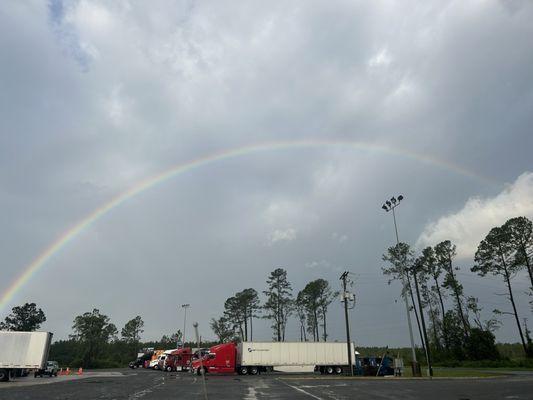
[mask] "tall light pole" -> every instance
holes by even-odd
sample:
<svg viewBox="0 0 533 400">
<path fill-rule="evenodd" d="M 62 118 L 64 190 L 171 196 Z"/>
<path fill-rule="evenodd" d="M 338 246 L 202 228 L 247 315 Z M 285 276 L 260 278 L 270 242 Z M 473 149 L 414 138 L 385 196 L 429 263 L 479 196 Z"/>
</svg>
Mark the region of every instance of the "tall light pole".
<svg viewBox="0 0 533 400">
<path fill-rule="evenodd" d="M 182 335 L 182 339 L 183 347 L 185 346 L 185 336 L 186 322 L 187 308 L 191 307 L 190 306 L 190 304 L 182 304 L 181 306 L 184 310 L 184 322 Z"/>
<path fill-rule="evenodd" d="M 402 295 L 405 304 L 408 324 L 412 355 L 413 360 L 412 367 L 413 376 L 419 375 L 419 369 L 416 354 L 413 333 L 410 311 L 408 300 L 406 292 L 406 285 L 405 276 L 402 275 L 402 283 L 404 287 L 404 290 L 402 290 Z M 395 209 L 400 203 L 404 199 L 403 195 L 399 195 L 397 199 L 394 197 L 384 203 L 381 208 L 387 212 L 392 211 L 393 215 L 394 225 L 397 245 L 400 243 L 395 215 Z"/>
<path fill-rule="evenodd" d="M 203 385 L 204 393 L 204 400 L 208 400 L 207 387 L 206 389 L 205 379 L 206 371 L 204 370 L 203 361 L 203 356 L 200 355 L 199 359 L 200 363 L 200 370 L 199 370 L 202 376 Z M 198 326 L 198 322 L 194 322 L 193 325 L 195 333 L 197 345 L 199 349 L 201 346 L 201 336 L 199 335 Z M 190 305 L 188 304 L 185 305 L 185 309 Z"/>
<path fill-rule="evenodd" d="M 428 339 L 424 316 L 420 294 L 417 275 L 421 266 L 418 260 L 412 268 L 412 270 L 415 286 L 418 301 L 418 305 L 420 312 L 420 317 L 422 325 L 424 340 L 426 344 L 424 348 L 427 362 L 428 366 L 428 370 L 430 377 L 433 377 L 433 372 L 431 358 L 431 354 Z"/>
</svg>

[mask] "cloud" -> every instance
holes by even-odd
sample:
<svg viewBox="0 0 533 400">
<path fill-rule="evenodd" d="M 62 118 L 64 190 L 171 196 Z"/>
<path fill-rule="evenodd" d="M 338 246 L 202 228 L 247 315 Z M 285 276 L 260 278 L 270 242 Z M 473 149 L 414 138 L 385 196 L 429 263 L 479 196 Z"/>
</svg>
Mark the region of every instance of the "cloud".
<svg viewBox="0 0 533 400">
<path fill-rule="evenodd" d="M 332 264 L 330 261 L 324 260 L 314 260 L 305 263 L 305 268 L 315 271 L 321 273 L 319 272 L 329 271 L 337 273 L 337 272 L 341 271 L 341 268 Z"/>
<path fill-rule="evenodd" d="M 275 265 L 286 265 L 295 289 L 320 276 L 338 284 L 338 266 L 364 274 L 374 274 L 382 252 L 394 239 L 390 218 L 378 208 L 384 197 L 404 192 L 408 199 L 398 215 L 402 238 L 417 238 L 434 210 L 460 210 L 470 196 L 494 196 L 486 184 L 405 156 L 402 150 L 418 152 L 491 177 L 495 182 L 509 182 L 531 167 L 533 108 L 533 46 L 522 38 L 533 36 L 533 2 L 523 2 L 521 8 L 498 2 L 401 2 L 340 2 L 334 9 L 323 2 L 295 1 L 288 4 L 256 1 L 202 2 L 191 0 L 161 0 L 155 8 L 151 2 L 112 2 L 104 0 L 52 0 L 48 2 L 4 2 L 0 16 L 1 77 L 0 104 L 0 208 L 6 211 L 0 241 L 3 262 L 0 292 L 16 279 L 21 270 L 69 227 L 128 188 L 175 165 L 227 150 L 283 140 L 355 141 L 376 143 L 398 150 L 398 154 L 351 148 L 303 148 L 255 152 L 189 170 L 122 204 L 66 246 L 18 295 L 10 307 L 31 299 L 47 310 L 47 326 L 59 339 L 69 335 L 72 317 L 97 305 L 118 324 L 140 314 L 146 319 L 146 338 L 157 338 L 175 328 L 169 316 L 174 306 L 163 296 L 152 296 L 150 303 L 121 302 L 152 268 L 177 284 L 183 299 L 194 298 L 198 288 L 188 282 L 216 281 L 221 283 L 191 309 L 202 327 L 221 311 L 221 301 L 244 287 L 264 288 L 264 279 Z M 393 339 L 375 332 L 360 336 L 361 343 L 399 345 L 408 343 L 403 334 Z M 363 299 L 378 293 L 392 297 L 398 294 L 381 290 L 382 279 L 361 287 Z M 336 321 L 343 314 L 332 311 L 331 338 L 343 337 Z M 267 320 L 257 326 L 258 339 L 271 337 Z M 389 308 L 379 318 L 397 324 L 397 309 Z M 299 337 L 297 321 L 290 321 L 291 339 Z M 372 324 L 375 311 L 357 317 Z M 514 337 L 500 330 L 498 340 L 512 341 Z M 483 301 L 485 294 L 472 292 Z M 63 296 L 49 296 L 60 290 Z"/>
<path fill-rule="evenodd" d="M 271 245 L 276 243 L 279 242 L 288 242 L 292 241 L 297 238 L 296 237 L 296 230 L 293 228 L 289 228 L 285 229 L 278 229 L 274 230 L 270 236 L 269 240 Z"/>
<path fill-rule="evenodd" d="M 390 65 L 392 61 L 392 59 L 387 49 L 385 48 L 380 51 L 371 58 L 368 62 L 369 67 L 375 68 L 380 67 L 386 67 Z"/>
<path fill-rule="evenodd" d="M 427 224 L 417 241 L 417 247 L 431 246 L 441 241 L 448 239 L 457 244 L 457 255 L 461 258 L 472 258 L 479 243 L 492 227 L 502 225 L 507 219 L 518 216 L 533 217 L 533 172 L 525 172 L 517 178 L 515 182 L 494 197 L 485 199 L 477 197 L 470 198 L 460 211 L 441 217 L 437 221 Z"/>
<path fill-rule="evenodd" d="M 340 234 L 336 232 L 335 231 L 332 235 L 332 239 L 335 241 L 338 241 L 339 243 L 343 243 L 347 241 L 348 240 L 348 236 L 344 234 Z"/>
<path fill-rule="evenodd" d="M 122 124 L 126 115 L 128 114 L 128 107 L 131 103 L 131 99 L 126 99 L 123 97 L 121 85 L 116 85 L 111 91 L 108 97 L 104 101 L 104 106 L 108 112 L 108 116 L 112 123 L 118 126 Z"/>
</svg>

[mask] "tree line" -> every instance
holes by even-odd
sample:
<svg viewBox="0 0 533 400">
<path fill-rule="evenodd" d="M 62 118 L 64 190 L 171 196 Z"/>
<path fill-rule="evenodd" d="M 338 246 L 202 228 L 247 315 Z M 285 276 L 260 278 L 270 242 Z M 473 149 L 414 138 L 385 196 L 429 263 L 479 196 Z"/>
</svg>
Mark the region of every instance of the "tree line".
<svg viewBox="0 0 533 400">
<path fill-rule="evenodd" d="M 309 282 L 294 298 L 291 284 L 284 269 L 279 268 L 271 272 L 267 280 L 267 286 L 263 293 L 266 298 L 265 304 L 260 303 L 258 292 L 253 288 L 244 289 L 225 301 L 223 315 L 218 319 L 212 319 L 210 325 L 220 342 L 231 340 L 253 340 L 253 320 L 259 318 L 271 319 L 275 341 L 285 341 L 287 323 L 291 315 L 296 315 L 300 325 L 300 340 L 327 341 L 327 315 L 328 307 L 338 293 L 333 291 L 326 280 L 320 279 Z M 123 366 L 136 357 L 137 352 L 141 347 L 174 348 L 183 337 L 180 330 L 170 335 L 163 335 L 159 341 L 141 343 L 141 335 L 144 330 L 144 322 L 139 315 L 128 321 L 120 331 L 107 315 L 101 313 L 98 308 L 74 317 L 72 331 L 67 340 L 60 340 L 53 343 L 50 350 L 50 359 L 56 360 L 62 365 L 74 365 L 89 368 L 98 368 Z M 16 331 L 37 331 L 46 320 L 44 312 L 34 303 L 27 303 L 22 306 L 14 307 L 11 312 L 0 325 L 0 329 Z M 203 345 L 211 345 L 216 343 L 204 342 Z M 194 347 L 196 343 L 188 343 Z"/>
<path fill-rule="evenodd" d="M 62 365 L 74 365 L 88 368 L 101 367 L 114 367 L 123 366 L 136 357 L 139 346 L 165 348 L 174 347 L 176 342 L 181 340 L 181 331 L 171 335 L 164 335 L 159 342 L 140 343 L 144 322 L 139 315 L 128 321 L 120 331 L 120 336 L 116 325 L 112 323 L 107 315 L 103 314 L 96 308 L 91 311 L 75 316 L 72 327 L 73 332 L 67 340 L 61 340 L 54 342 L 51 346 L 49 358 L 57 361 Z M 25 303 L 24 305 L 13 307 L 11 312 L 0 325 L 0 330 L 21 331 L 37 331 L 46 320 L 45 312 L 34 303 Z"/>
<path fill-rule="evenodd" d="M 402 294 L 407 296 L 411 301 L 423 349 L 428 345 L 435 359 L 440 360 L 452 359 L 463 360 L 497 359 L 499 355 L 495 343 L 494 331 L 501 325 L 496 316 L 508 313 L 514 317 L 523 351 L 527 358 L 533 358 L 533 343 L 525 319 L 522 325 L 517 309 L 517 302 L 513 285 L 514 280 L 519 272 L 526 271 L 531 285 L 528 295 L 533 298 L 533 272 L 532 268 L 533 246 L 533 223 L 525 217 L 510 218 L 503 226 L 493 227 L 479 244 L 470 270 L 482 277 L 489 275 L 498 276 L 503 280 L 507 291 L 506 295 L 512 311 L 493 310 L 493 317 L 482 321 L 478 298 L 466 296 L 458 275 L 459 267 L 455 265 L 456 246 L 448 240 L 443 241 L 432 247 L 427 247 L 417 256 L 407 243 L 400 243 L 388 249 L 383 258 L 387 265 L 382 272 L 393 280 L 399 280 L 403 285 Z M 429 319 L 427 332 L 424 323 L 426 315 Z M 451 297 L 451 303 L 445 300 Z"/>
<path fill-rule="evenodd" d="M 495 342 L 494 331 L 501 325 L 496 317 L 506 314 L 511 315 L 515 322 L 523 353 L 529 358 L 533 358 L 533 345 L 531 335 L 525 320 L 521 320 L 517 310 L 517 300 L 514 285 L 517 274 L 524 271 L 529 278 L 530 288 L 528 295 L 533 308 L 533 223 L 525 217 L 510 218 L 503 226 L 492 228 L 478 246 L 470 271 L 482 277 L 491 275 L 500 277 L 505 285 L 510 310 L 494 310 L 491 318 L 483 320 L 481 316 L 482 309 L 476 297 L 465 295 L 456 264 L 456 246 L 447 239 L 416 254 L 407 243 L 400 243 L 388 249 L 383 258 L 387 265 L 382 272 L 391 279 L 402 282 L 404 294 L 410 298 L 423 349 L 430 348 L 437 361 L 495 359 L 499 357 Z M 252 341 L 254 320 L 261 318 L 271 321 L 273 340 L 285 341 L 288 321 L 292 316 L 298 322 L 300 341 L 327 341 L 327 309 L 338 294 L 325 279 L 318 279 L 308 282 L 295 296 L 285 269 L 277 268 L 268 275 L 263 293 L 265 300 L 261 303 L 258 292 L 253 287 L 239 291 L 225 301 L 223 314 L 209 323 L 220 343 L 230 340 Z M 74 317 L 70 339 L 53 342 L 49 356 L 64 365 L 77 365 L 85 367 L 109 367 L 122 366 L 134 358 L 139 347 L 171 348 L 183 337 L 180 331 L 162 337 L 159 341 L 140 343 L 144 323 L 141 317 L 137 316 L 128 321 L 120 331 L 107 315 L 94 308 L 93 310 Z M 37 331 L 46 320 L 44 312 L 34 302 L 15 307 L 0 325 L 0 330 Z M 426 330 L 424 321 L 427 316 L 429 323 Z"/>
<path fill-rule="evenodd" d="M 339 294 L 330 287 L 329 282 L 323 279 L 317 279 L 309 282 L 294 297 L 292 286 L 287 276 L 287 271 L 282 268 L 277 268 L 268 275 L 266 282 L 266 287 L 263 291 L 266 300 L 261 305 L 258 292 L 252 288 L 248 288 L 236 293 L 225 301 L 223 314 L 218 319 L 213 318 L 210 323 L 211 328 L 221 342 L 232 340 L 253 341 L 253 320 L 259 318 L 270 320 L 273 333 L 273 340 L 280 342 L 285 341 L 287 324 L 291 315 L 295 316 L 299 324 L 300 341 L 326 341 L 328 336 L 327 329 L 327 311 L 334 298 Z"/>
</svg>

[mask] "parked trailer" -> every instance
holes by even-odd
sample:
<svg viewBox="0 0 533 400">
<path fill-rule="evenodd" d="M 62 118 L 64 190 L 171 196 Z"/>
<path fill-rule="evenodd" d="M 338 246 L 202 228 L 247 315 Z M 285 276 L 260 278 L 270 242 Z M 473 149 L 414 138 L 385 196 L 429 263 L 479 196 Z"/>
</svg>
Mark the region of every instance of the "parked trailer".
<svg viewBox="0 0 533 400">
<path fill-rule="evenodd" d="M 8 381 L 14 374 L 17 370 L 34 369 L 45 369 L 52 337 L 52 333 L 46 332 L 24 332 L 0 331 L 0 381 Z"/>
<path fill-rule="evenodd" d="M 198 373 L 206 372 L 213 373 L 223 373 L 236 372 L 243 375 L 249 374 L 254 375 L 272 370 L 277 367 L 313 367 L 315 371 L 325 374 L 340 374 L 349 370 L 347 347 L 346 343 L 322 342 L 243 342 L 238 344 L 228 343 L 211 347 L 209 353 L 201 359 L 194 360 L 192 364 L 192 371 Z M 351 346 L 352 358 L 352 364 L 355 363 L 355 350 L 353 342 Z"/>
</svg>

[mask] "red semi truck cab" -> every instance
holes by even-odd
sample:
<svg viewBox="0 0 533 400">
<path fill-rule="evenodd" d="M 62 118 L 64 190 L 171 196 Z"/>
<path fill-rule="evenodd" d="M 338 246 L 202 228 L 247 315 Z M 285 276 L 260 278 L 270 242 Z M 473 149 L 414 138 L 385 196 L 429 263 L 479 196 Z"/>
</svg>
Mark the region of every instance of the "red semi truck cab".
<svg viewBox="0 0 533 400">
<path fill-rule="evenodd" d="M 209 353 L 198 359 L 194 359 L 192 362 L 191 367 L 193 373 L 200 373 L 204 372 L 217 373 L 232 373 L 236 372 L 236 358 L 237 348 L 234 343 L 226 343 L 210 347 Z"/>
<path fill-rule="evenodd" d="M 193 353 L 192 354 L 191 348 L 181 348 L 173 351 L 168 354 L 164 362 L 164 367 L 165 371 L 185 371 L 189 368 Z"/>
</svg>

